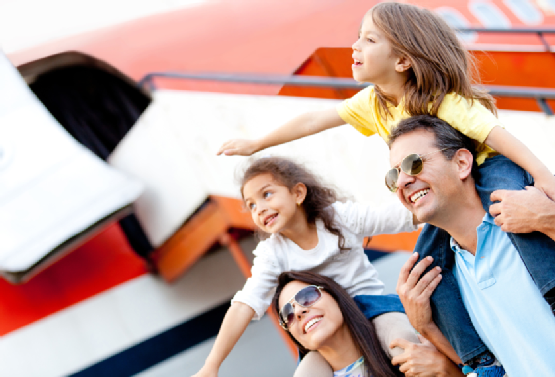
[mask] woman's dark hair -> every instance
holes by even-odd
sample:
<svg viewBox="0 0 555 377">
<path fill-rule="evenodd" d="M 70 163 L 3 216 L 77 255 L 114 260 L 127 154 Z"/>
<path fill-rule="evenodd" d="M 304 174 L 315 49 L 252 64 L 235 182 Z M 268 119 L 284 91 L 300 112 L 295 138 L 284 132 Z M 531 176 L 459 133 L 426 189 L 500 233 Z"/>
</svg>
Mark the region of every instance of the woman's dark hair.
<svg viewBox="0 0 555 377">
<path fill-rule="evenodd" d="M 278 278 L 278 285 L 273 300 L 273 306 L 277 313 L 279 313 L 279 297 L 284 287 L 289 283 L 293 281 L 299 281 L 311 285 L 316 285 L 322 287 L 324 291 L 331 295 L 338 305 L 341 311 L 346 325 L 357 347 L 364 358 L 365 366 L 370 375 L 374 377 L 391 376 L 403 376 L 403 374 L 394 369 L 390 361 L 381 347 L 373 324 L 364 315 L 355 302 L 341 286 L 331 279 L 322 275 L 307 271 L 301 272 L 291 272 L 282 272 Z M 298 347 L 302 358 L 309 351 L 305 348 L 288 332 L 288 334 Z"/>
<path fill-rule="evenodd" d="M 342 252 L 346 250 L 344 237 L 334 220 L 335 211 L 331 205 L 336 201 L 340 200 L 337 193 L 334 189 L 324 186 L 316 175 L 307 170 L 304 166 L 284 157 L 264 157 L 253 161 L 243 174 L 240 184 L 242 196 L 245 184 L 253 178 L 262 174 L 271 174 L 276 181 L 291 190 L 297 183 L 303 183 L 307 189 L 306 197 L 302 204 L 309 223 L 314 224 L 318 217 L 322 220 L 327 230 L 338 237 L 338 246 Z M 262 238 L 269 236 L 261 231 L 260 231 Z"/>
</svg>

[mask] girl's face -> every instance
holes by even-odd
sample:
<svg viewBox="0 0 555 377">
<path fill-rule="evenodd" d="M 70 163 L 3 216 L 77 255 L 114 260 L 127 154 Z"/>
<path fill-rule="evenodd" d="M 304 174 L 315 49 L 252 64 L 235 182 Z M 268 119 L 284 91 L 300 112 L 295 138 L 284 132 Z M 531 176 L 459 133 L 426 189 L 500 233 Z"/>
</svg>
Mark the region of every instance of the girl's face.
<svg viewBox="0 0 555 377">
<path fill-rule="evenodd" d="M 293 305 L 295 312 L 295 318 L 287 324 L 288 330 L 297 341 L 306 348 L 310 350 L 317 350 L 332 344 L 335 336 L 339 330 L 346 330 L 342 313 L 335 299 L 323 289 L 321 289 L 322 297 L 311 306 L 307 308 L 301 306 L 292 300 L 301 289 L 310 285 L 303 282 L 297 281 L 292 281 L 285 286 L 282 291 L 279 298 L 279 304 L 280 310 L 288 301 Z"/>
<path fill-rule="evenodd" d="M 370 82 L 380 86 L 386 86 L 397 81 L 398 79 L 397 65 L 400 60 L 393 53 L 391 45 L 389 41 L 385 36 L 375 25 L 372 19 L 372 14 L 368 13 L 363 20 L 359 33 L 359 37 L 352 46 L 353 52 L 352 56 L 354 60 L 352 67 L 353 77 L 357 82 Z"/>
<path fill-rule="evenodd" d="M 304 201 L 306 191 L 306 187 L 302 184 L 297 184 L 290 190 L 285 186 L 276 181 L 270 173 L 264 173 L 256 176 L 246 182 L 243 188 L 243 195 L 245 204 L 250 212 L 255 225 L 265 232 L 270 234 L 286 231 L 295 224 L 295 222 L 304 219 L 301 207 L 298 205 Z"/>
</svg>

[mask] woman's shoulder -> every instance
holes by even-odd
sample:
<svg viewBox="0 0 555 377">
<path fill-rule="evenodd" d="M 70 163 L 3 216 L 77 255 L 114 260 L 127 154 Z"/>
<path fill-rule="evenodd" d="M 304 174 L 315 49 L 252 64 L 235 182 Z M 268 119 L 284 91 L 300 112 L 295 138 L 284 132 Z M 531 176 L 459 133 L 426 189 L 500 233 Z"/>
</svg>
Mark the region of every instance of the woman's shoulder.
<svg viewBox="0 0 555 377">
<path fill-rule="evenodd" d="M 365 370 L 364 358 L 362 356 L 351 364 L 344 368 L 340 370 L 334 372 L 333 377 L 367 377 Z"/>
</svg>

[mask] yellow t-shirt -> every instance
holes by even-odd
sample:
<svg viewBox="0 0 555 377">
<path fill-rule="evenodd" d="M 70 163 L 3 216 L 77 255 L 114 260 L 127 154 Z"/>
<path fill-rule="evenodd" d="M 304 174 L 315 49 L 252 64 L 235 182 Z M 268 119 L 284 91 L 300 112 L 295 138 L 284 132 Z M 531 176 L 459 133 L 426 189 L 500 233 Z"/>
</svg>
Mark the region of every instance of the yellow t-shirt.
<svg viewBox="0 0 555 377">
<path fill-rule="evenodd" d="M 451 93 L 444 97 L 438 111 L 438 117 L 445 121 L 462 133 L 480 143 L 477 149 L 477 156 L 476 160 L 478 165 L 482 164 L 486 158 L 496 155 L 495 151 L 483 143 L 493 128 L 500 123 L 493 113 L 476 100 L 472 102 L 457 94 Z M 345 100 L 337 106 L 338 113 L 343 120 L 351 125 L 366 137 L 377 133 L 387 142 L 392 129 L 402 120 L 411 116 L 405 112 L 403 101 L 397 106 L 388 107 L 391 115 L 384 119 L 381 115 L 380 109 L 373 85 L 362 90 L 352 97 Z"/>
</svg>

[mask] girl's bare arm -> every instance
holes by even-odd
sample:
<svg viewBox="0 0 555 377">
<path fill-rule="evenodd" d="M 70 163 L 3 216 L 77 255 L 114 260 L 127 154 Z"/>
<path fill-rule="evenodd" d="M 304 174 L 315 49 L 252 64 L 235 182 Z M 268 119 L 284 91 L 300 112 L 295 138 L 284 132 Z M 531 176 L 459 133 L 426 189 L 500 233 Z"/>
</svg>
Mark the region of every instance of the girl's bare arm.
<svg viewBox="0 0 555 377">
<path fill-rule="evenodd" d="M 531 174 L 535 182 L 534 186 L 542 191 L 553 200 L 555 200 L 555 178 L 546 166 L 519 140 L 501 127 L 497 126 L 492 129 L 485 141 L 486 144 L 498 152 L 502 154 Z"/>
<path fill-rule="evenodd" d="M 202 368 L 192 377 L 216 377 L 219 369 L 224 360 L 229 354 L 243 333 L 255 314 L 254 310 L 249 306 L 240 302 L 234 302 L 228 310 L 225 316 L 213 347 Z"/>
<path fill-rule="evenodd" d="M 293 119 L 260 139 L 255 140 L 241 139 L 233 139 L 226 142 L 221 146 L 217 153 L 218 155 L 222 154 L 229 155 L 242 155 L 247 156 L 266 148 L 299 139 L 303 137 L 315 134 L 325 130 L 339 126 L 345 123 L 338 114 L 336 108 L 325 110 L 305 113 Z"/>
</svg>

